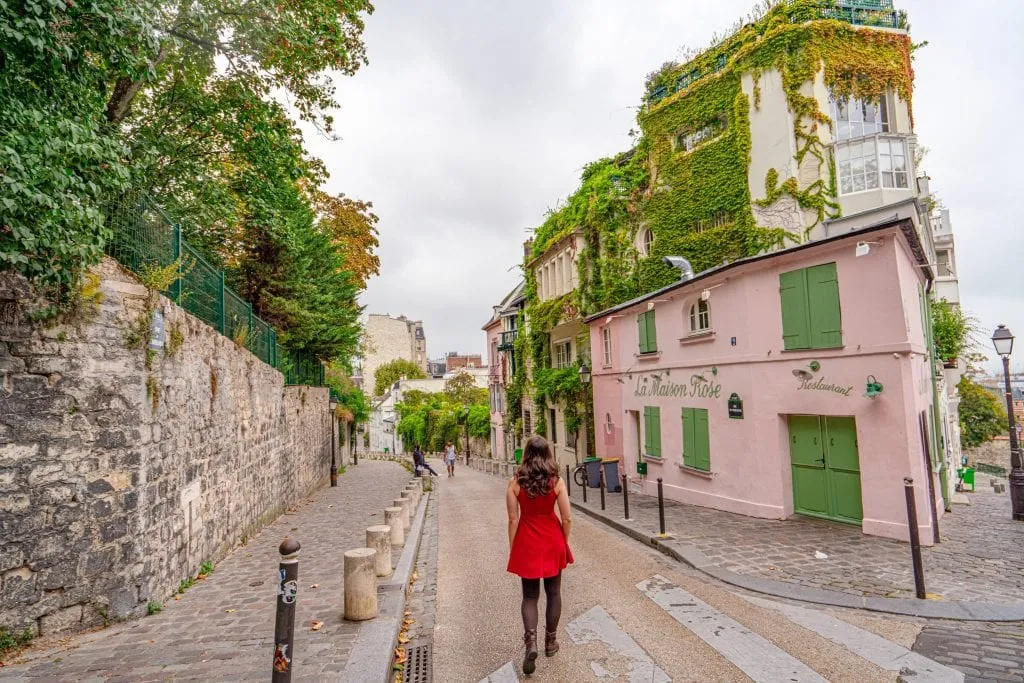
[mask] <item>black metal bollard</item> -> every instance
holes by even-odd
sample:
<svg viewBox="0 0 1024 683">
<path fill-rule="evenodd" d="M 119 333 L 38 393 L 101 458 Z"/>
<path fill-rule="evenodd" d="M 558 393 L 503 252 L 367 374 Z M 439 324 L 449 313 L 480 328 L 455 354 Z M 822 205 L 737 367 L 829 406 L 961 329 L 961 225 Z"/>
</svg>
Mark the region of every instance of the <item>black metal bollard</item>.
<svg viewBox="0 0 1024 683">
<path fill-rule="evenodd" d="M 600 472 L 599 479 L 600 494 L 601 510 L 604 511 L 605 509 L 605 489 L 606 489 L 604 473 L 603 468 Z"/>
<path fill-rule="evenodd" d="M 658 496 L 659 519 L 660 531 L 660 535 L 664 536 L 666 532 L 665 523 L 664 508 L 663 485 L 663 481 L 661 477 L 657 478 Z"/>
<path fill-rule="evenodd" d="M 585 474 L 585 480 L 584 484 L 582 488 L 583 494 L 583 502 L 586 503 L 587 501 L 587 490 L 589 486 L 589 479 Z"/>
<path fill-rule="evenodd" d="M 627 479 L 627 475 L 623 473 L 622 478 L 622 484 L 624 507 L 624 517 L 627 521 L 629 518 L 629 505 Z"/>
<path fill-rule="evenodd" d="M 926 599 L 926 594 L 918 524 L 913 479 L 908 477 L 904 481 L 908 519 L 908 525 L 912 556 L 916 595 L 917 599 Z"/>
<path fill-rule="evenodd" d="M 570 467 L 568 464 L 565 466 L 566 472 L 566 484 L 567 495 L 571 497 L 571 484 Z"/>
<path fill-rule="evenodd" d="M 298 557 L 300 550 L 300 543 L 286 536 L 279 548 L 281 558 L 279 568 L 279 582 L 274 636 L 275 650 L 273 660 L 272 679 L 273 683 L 286 683 L 291 681 L 294 656 L 294 636 L 295 606 L 297 594 Z"/>
</svg>

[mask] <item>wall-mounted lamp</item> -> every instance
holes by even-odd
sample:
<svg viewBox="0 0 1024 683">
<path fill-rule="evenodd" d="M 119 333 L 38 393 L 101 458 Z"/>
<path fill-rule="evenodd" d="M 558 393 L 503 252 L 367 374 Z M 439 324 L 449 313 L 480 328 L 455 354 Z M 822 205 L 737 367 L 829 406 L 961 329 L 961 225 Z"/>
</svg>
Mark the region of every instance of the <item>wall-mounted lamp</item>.
<svg viewBox="0 0 1024 683">
<path fill-rule="evenodd" d="M 873 375 L 869 375 L 867 379 L 866 390 L 864 397 L 873 399 L 879 396 L 883 391 L 883 385 L 877 381 Z"/>
<path fill-rule="evenodd" d="M 798 368 L 793 370 L 792 374 L 799 379 L 804 380 L 809 380 L 813 379 L 813 374 L 806 370 Z"/>
<path fill-rule="evenodd" d="M 855 253 L 856 257 L 860 257 L 865 256 L 869 254 L 871 249 L 871 245 L 881 245 L 883 242 L 878 242 L 860 241 L 856 246 Z"/>
</svg>

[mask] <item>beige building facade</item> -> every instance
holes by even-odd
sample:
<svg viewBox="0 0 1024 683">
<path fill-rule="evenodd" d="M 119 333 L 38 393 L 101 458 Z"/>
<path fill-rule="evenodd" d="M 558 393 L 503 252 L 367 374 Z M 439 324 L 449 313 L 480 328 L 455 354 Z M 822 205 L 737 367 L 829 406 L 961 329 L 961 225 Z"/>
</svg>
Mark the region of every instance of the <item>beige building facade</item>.
<svg viewBox="0 0 1024 683">
<path fill-rule="evenodd" d="M 374 380 L 377 368 L 386 363 L 400 358 L 408 360 L 416 364 L 426 373 L 428 369 L 425 332 L 421 321 L 413 321 L 402 315 L 393 317 L 388 314 L 370 314 L 366 322 L 362 369 L 363 386 L 365 391 L 372 394 L 374 389 Z"/>
</svg>

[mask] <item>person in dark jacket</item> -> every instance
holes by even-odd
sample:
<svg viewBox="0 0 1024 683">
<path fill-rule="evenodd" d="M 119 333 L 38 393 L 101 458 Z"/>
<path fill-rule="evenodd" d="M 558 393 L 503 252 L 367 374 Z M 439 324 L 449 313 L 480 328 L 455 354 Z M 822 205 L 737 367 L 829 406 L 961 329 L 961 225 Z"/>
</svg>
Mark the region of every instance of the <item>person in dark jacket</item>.
<svg viewBox="0 0 1024 683">
<path fill-rule="evenodd" d="M 418 473 L 421 468 L 425 469 L 430 472 L 434 477 L 438 476 L 437 472 L 433 470 L 431 466 L 427 462 L 418 444 L 415 448 L 413 452 L 414 466 Z"/>
</svg>

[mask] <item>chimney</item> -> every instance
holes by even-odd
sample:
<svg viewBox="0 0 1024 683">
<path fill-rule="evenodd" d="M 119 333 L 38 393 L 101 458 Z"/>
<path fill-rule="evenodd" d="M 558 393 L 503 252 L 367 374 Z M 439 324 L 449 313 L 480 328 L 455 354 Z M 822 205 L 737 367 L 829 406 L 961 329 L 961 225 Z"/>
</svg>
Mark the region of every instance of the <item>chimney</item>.
<svg viewBox="0 0 1024 683">
<path fill-rule="evenodd" d="M 523 247 L 524 245 L 524 259 L 527 260 L 531 259 L 532 253 L 533 240 L 532 238 L 525 241 Z"/>
</svg>

